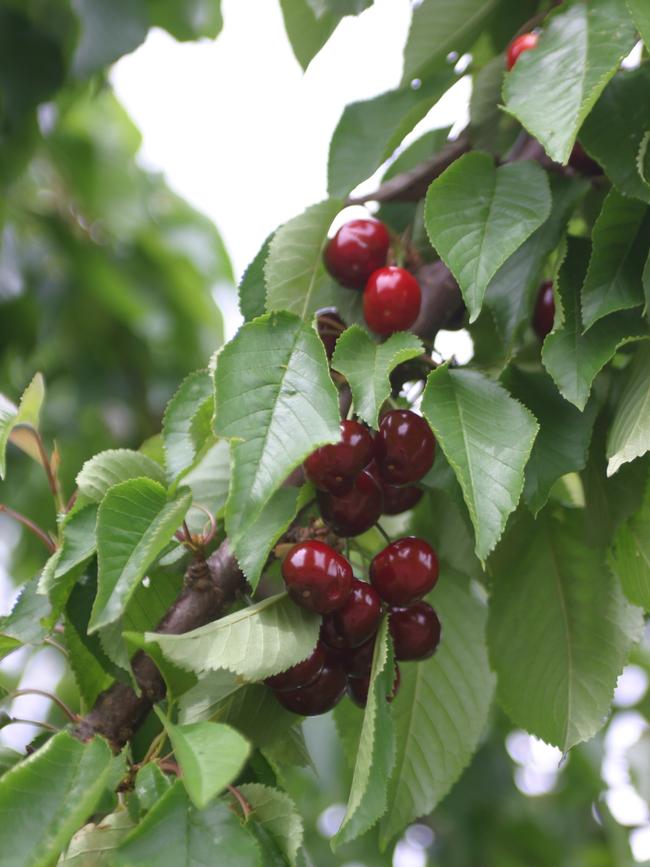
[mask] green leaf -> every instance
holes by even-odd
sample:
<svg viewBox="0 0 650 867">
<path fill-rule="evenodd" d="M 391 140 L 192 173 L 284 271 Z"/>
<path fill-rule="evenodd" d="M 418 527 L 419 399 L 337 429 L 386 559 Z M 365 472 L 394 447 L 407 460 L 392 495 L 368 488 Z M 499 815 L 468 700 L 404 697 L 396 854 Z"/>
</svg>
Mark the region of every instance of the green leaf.
<svg viewBox="0 0 650 867">
<path fill-rule="evenodd" d="M 626 0 L 628 8 L 633 19 L 647 48 L 650 48 L 650 8 L 644 0 Z"/>
<path fill-rule="evenodd" d="M 192 492 L 194 504 L 201 505 L 214 515 L 221 513 L 225 505 L 227 499 L 230 477 L 230 446 L 226 441 L 220 440 L 210 447 L 194 468 L 189 471 L 183 478 L 183 486 L 189 488 Z M 206 515 L 198 511 L 190 513 L 187 519 L 188 525 L 193 532 L 197 532 L 206 524 Z"/>
<path fill-rule="evenodd" d="M 474 322 L 480 311 L 487 286 L 498 270 L 549 216 L 551 208 L 551 194 L 546 174 L 537 164 L 529 162 L 510 163 L 497 168 L 492 157 L 484 153 L 474 152 L 459 158 L 438 178 L 431 184 L 427 193 L 425 211 L 425 224 L 431 242 L 458 282 L 470 313 L 470 321 Z"/>
<path fill-rule="evenodd" d="M 429 598 L 440 617 L 443 631 L 441 644 L 435 655 L 428 660 L 403 666 L 400 692 L 392 707 L 397 749 L 395 771 L 388 785 L 388 810 L 380 823 L 380 838 L 384 846 L 414 820 L 431 812 L 445 796 L 469 763 L 485 728 L 494 690 L 494 678 L 489 668 L 485 640 L 486 609 L 469 590 L 467 583 L 455 573 L 443 570 L 438 586 Z"/>
<path fill-rule="evenodd" d="M 524 485 L 524 469 L 537 434 L 538 425 L 528 410 L 510 396 L 503 387 L 475 371 L 453 370 L 443 365 L 429 375 L 422 403 L 422 409 L 459 481 L 475 531 L 477 556 L 484 561 L 499 539 L 509 515 L 517 506 Z"/>
<path fill-rule="evenodd" d="M 24 756 L 20 753 L 8 747 L 0 746 L 0 777 L 11 768 L 23 760 Z"/>
<path fill-rule="evenodd" d="M 126 449 L 118 449 L 101 452 L 86 462 L 77 476 L 76 482 L 80 495 L 92 502 L 101 502 L 108 490 L 114 485 L 132 479 L 144 477 L 157 481 L 163 486 L 166 482 L 163 468 L 156 462 L 140 453 Z"/>
<path fill-rule="evenodd" d="M 488 626 L 488 638 L 492 663 L 498 677 L 498 695 L 501 703 L 515 724 L 564 751 L 591 737 L 601 728 L 611 702 L 613 692 L 632 645 L 639 639 L 643 625 L 642 612 L 628 603 L 606 566 L 601 548 L 586 539 L 584 512 L 568 509 L 556 516 L 546 511 L 535 521 L 522 514 L 499 547 L 491 563 L 494 582 Z"/>
<path fill-rule="evenodd" d="M 403 82 L 409 82 L 415 78 L 421 78 L 432 69 L 442 64 L 449 53 L 453 51 L 460 55 L 468 49 L 480 34 L 487 21 L 499 4 L 497 0 L 424 0 L 413 11 L 410 28 L 404 51 Z"/>
<path fill-rule="evenodd" d="M 393 153 L 405 137 L 427 113 L 454 81 L 453 69 L 449 68 L 437 73 L 416 89 L 409 85 L 346 106 L 331 139 L 328 162 L 328 190 L 331 196 L 345 196 L 363 181 L 371 176 Z"/>
<path fill-rule="evenodd" d="M 106 495 L 99 508 L 97 520 L 98 590 L 88 630 L 93 632 L 114 622 L 123 614 L 134 591 L 148 569 L 167 544 L 182 521 L 191 501 L 191 493 L 183 488 L 169 501 L 164 488 L 150 479 L 140 478 L 126 481 L 112 487 Z"/>
<path fill-rule="evenodd" d="M 251 807 L 252 811 L 250 818 L 264 827 L 275 841 L 289 864 L 295 867 L 297 857 L 303 838 L 303 822 L 294 802 L 285 792 L 263 785 L 255 783 L 246 783 L 239 786 L 239 790 Z"/>
<path fill-rule="evenodd" d="M 512 71 L 506 78 L 503 91 L 506 111 L 513 115 L 543 146 L 551 159 L 566 165 L 579 130 L 609 80 L 617 70 L 621 61 L 633 47 L 636 39 L 635 28 L 628 14 L 624 0 L 601 0 L 597 3 L 575 2 L 568 6 L 563 5 L 553 14 L 548 16 L 536 48 L 521 55 Z"/>
<path fill-rule="evenodd" d="M 247 322 L 263 314 L 266 309 L 266 285 L 264 273 L 265 265 L 274 233 L 271 233 L 266 239 L 258 252 L 244 273 L 238 287 L 238 292 L 240 312 Z"/>
<path fill-rule="evenodd" d="M 196 464 L 197 460 L 212 442 L 213 388 L 212 378 L 206 369 L 191 374 L 185 379 L 168 404 L 163 418 L 162 431 L 167 477 L 170 484 L 180 478 Z"/>
<path fill-rule="evenodd" d="M 151 26 L 158 26 L 165 29 L 179 41 L 191 41 L 203 38 L 215 39 L 219 34 L 223 25 L 221 10 L 221 0 L 186 0 L 180 4 L 174 0 L 147 0 L 150 16 Z"/>
<path fill-rule="evenodd" d="M 375 0 L 308 0 L 309 5 L 317 16 L 321 16 L 329 12 L 335 13 L 340 16 L 353 15 L 357 15 L 372 5 Z"/>
<path fill-rule="evenodd" d="M 0 813 L 4 816 L 0 828 L 0 852 L 9 853 L 13 863 L 26 867 L 49 867 L 82 823 L 92 814 L 102 795 L 111 769 L 113 756 L 107 743 L 99 737 L 83 744 L 66 732 L 59 732 L 27 759 L 16 765 L 0 778 Z"/>
<path fill-rule="evenodd" d="M 307 657 L 316 645 L 320 626 L 320 618 L 296 605 L 285 593 L 267 599 L 182 635 L 147 634 L 146 639 L 159 645 L 166 656 L 181 667 L 199 673 L 210 670 L 227 669 L 249 680 L 260 680 L 287 669 Z"/>
<path fill-rule="evenodd" d="M 226 669 L 218 669 L 202 676 L 195 685 L 182 696 L 179 703 L 179 718 L 182 723 L 191 723 L 211 719 L 218 710 L 223 701 L 231 695 L 244 687 L 243 679 Z"/>
<path fill-rule="evenodd" d="M 518 368 L 510 368 L 505 382 L 511 394 L 528 408 L 540 423 L 540 429 L 526 467 L 523 498 L 534 515 L 546 504 L 552 485 L 565 474 L 581 470 L 586 466 L 589 447 L 597 409 L 595 400 L 589 401 L 583 413 L 561 397 L 549 376 L 543 371 L 528 372 Z"/>
<path fill-rule="evenodd" d="M 90 824 L 85 826 L 74 835 L 65 853 L 57 863 L 57 867 L 110 867 L 114 851 L 133 827 L 133 822 L 127 810 L 121 809 L 104 817 L 96 824 Z"/>
<path fill-rule="evenodd" d="M 201 812 L 191 804 L 179 780 L 152 808 L 141 823 L 129 834 L 119 847 L 115 855 L 114 867 L 191 867 L 214 864 L 217 852 L 219 862 L 230 867 L 263 867 L 257 843 L 225 803 L 217 802 Z"/>
<path fill-rule="evenodd" d="M 17 407 L 0 394 L 0 479 L 4 479 L 6 474 L 6 447 L 12 433 L 18 426 L 23 425 L 38 430 L 38 426 L 41 407 L 45 396 L 44 380 L 41 374 L 37 373 L 25 390 Z M 33 451 L 34 446 L 30 439 L 30 444 L 25 443 L 25 451 L 37 460 L 40 460 L 38 453 Z"/>
<path fill-rule="evenodd" d="M 646 453 L 650 448 L 650 348 L 644 343 L 638 350 L 630 371 L 628 380 L 621 395 L 609 433 L 607 444 L 607 455 L 608 461 L 607 476 L 614 475 L 622 464 L 632 461 Z"/>
<path fill-rule="evenodd" d="M 24 585 L 11 611 L 7 616 L 0 618 L 0 659 L 22 646 L 26 644 L 39 644 L 50 630 L 48 625 L 44 625 L 51 614 L 51 607 L 47 598 L 39 594 L 37 589 L 38 579 L 34 578 Z"/>
<path fill-rule="evenodd" d="M 314 12 L 307 0 L 279 0 L 284 20 L 284 25 L 295 56 L 304 71 L 312 60 L 316 56 L 333 32 L 341 19 L 339 15 L 329 13 L 318 17 Z"/>
<path fill-rule="evenodd" d="M 339 410 L 336 390 L 330 377 L 324 347 L 313 329 L 292 314 L 281 312 L 266 315 L 244 325 L 233 340 L 219 353 L 215 374 L 216 434 L 232 440 L 232 480 L 226 510 L 226 530 L 236 555 L 240 554 L 247 535 L 289 474 L 318 446 L 337 441 L 339 436 Z M 260 573 L 257 569 L 246 576 L 255 584 Z M 269 545 L 269 538 L 257 538 L 256 542 L 261 548 Z"/>
<path fill-rule="evenodd" d="M 177 726 L 164 719 L 165 728 L 169 736 L 174 753 L 182 772 L 181 779 L 193 804 L 199 809 L 205 808 L 217 795 L 237 778 L 250 752 L 250 745 L 239 733 L 229 726 L 220 723 L 204 722 Z"/>
<path fill-rule="evenodd" d="M 595 376 L 612 357 L 618 348 L 627 342 L 647 337 L 647 327 L 639 315 L 632 311 L 619 311 L 599 321 L 584 335 L 580 312 L 580 288 L 584 281 L 589 253 L 589 244 L 582 239 L 571 239 L 568 254 L 555 282 L 556 296 L 560 301 L 564 317 L 564 322 L 546 337 L 542 350 L 542 362 L 554 380 L 562 395 L 582 411 L 586 405 Z"/>
<path fill-rule="evenodd" d="M 134 791 L 137 798 L 139 807 L 141 811 L 148 812 L 161 797 L 168 791 L 172 784 L 171 779 L 161 771 L 157 764 L 150 762 L 141 767 L 138 771 L 135 778 Z"/>
<path fill-rule="evenodd" d="M 587 331 L 596 321 L 612 312 L 642 305 L 644 300 L 641 283 L 641 276 L 650 245 L 649 223 L 647 217 L 648 208 L 641 202 L 623 196 L 612 188 L 607 197 L 592 230 L 592 252 L 588 270 L 582 290 L 582 314 L 584 327 Z"/>
<path fill-rule="evenodd" d="M 639 510 L 620 526 L 615 535 L 609 555 L 609 561 L 614 572 L 620 581 L 623 591 L 630 602 L 640 606 L 646 610 L 650 610 L 650 485 L 647 485 L 642 505 Z"/>
<path fill-rule="evenodd" d="M 391 713 L 387 698 L 392 692 L 395 673 L 392 649 L 388 643 L 388 618 L 384 618 L 376 640 L 367 703 L 363 718 L 346 812 L 339 830 L 331 842 L 333 847 L 352 841 L 370 829 L 388 809 L 387 784 L 395 764 L 395 741 Z"/>
<path fill-rule="evenodd" d="M 401 363 L 422 354 L 423 348 L 421 341 L 410 333 L 398 333 L 391 335 L 384 343 L 376 343 L 365 330 L 357 326 L 353 326 L 344 332 L 338 340 L 331 366 L 345 376 L 352 391 L 355 412 L 373 428 L 377 428 L 379 412 L 384 401 L 389 397 L 391 389 L 389 378 L 391 372 Z"/>
<path fill-rule="evenodd" d="M 92 557 L 96 549 L 96 525 L 98 508 L 96 504 L 89 504 L 70 516 L 63 529 L 63 539 L 60 548 L 50 557 L 42 571 L 37 590 L 48 597 L 56 609 L 64 605 L 78 575 L 78 569 Z"/>
</svg>

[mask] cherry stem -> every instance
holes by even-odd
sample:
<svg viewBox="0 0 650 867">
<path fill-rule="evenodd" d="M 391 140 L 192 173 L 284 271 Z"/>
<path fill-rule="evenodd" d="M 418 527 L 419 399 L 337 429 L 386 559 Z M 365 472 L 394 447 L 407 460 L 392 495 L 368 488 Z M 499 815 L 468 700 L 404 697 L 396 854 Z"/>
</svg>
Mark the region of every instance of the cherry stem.
<svg viewBox="0 0 650 867">
<path fill-rule="evenodd" d="M 391 540 L 389 536 L 379 522 L 377 522 L 375 526 L 383 537 L 387 544 L 391 544 Z"/>
<path fill-rule="evenodd" d="M 181 771 L 179 766 L 176 762 L 166 758 L 158 761 L 158 764 L 161 770 L 166 771 L 172 773 L 178 777 L 181 776 Z"/>
<path fill-rule="evenodd" d="M 157 757 L 158 753 L 162 747 L 167 736 L 166 730 L 164 728 L 152 741 L 141 763 L 139 764 L 143 765 L 151 761 Z"/>
<path fill-rule="evenodd" d="M 49 637 L 45 637 L 43 640 L 43 644 L 50 646 L 62 653 L 66 658 L 69 658 L 69 654 L 66 648 L 53 639 Z"/>
<path fill-rule="evenodd" d="M 72 722 L 77 722 L 79 718 L 62 700 L 55 695 L 44 690 L 36 688 L 21 688 L 10 692 L 8 697 L 16 698 L 28 695 L 38 695 L 46 697 L 56 704 Z"/>
<path fill-rule="evenodd" d="M 0 503 L 0 512 L 3 512 L 24 526 L 38 538 L 52 554 L 57 550 L 56 544 L 45 531 L 27 517 L 5 505 Z"/>
<path fill-rule="evenodd" d="M 324 324 L 333 331 L 329 332 L 323 332 L 327 335 L 337 334 L 338 335 L 344 331 L 346 326 L 341 324 L 341 323 L 329 318 L 327 315 L 323 314 L 318 317 L 320 325 Z"/>
<path fill-rule="evenodd" d="M 67 513 L 71 510 L 75 503 L 77 499 L 79 491 L 75 489 L 65 507 L 64 511 Z"/>
<path fill-rule="evenodd" d="M 252 807 L 244 797 L 237 787 L 229 785 L 227 789 L 239 804 L 243 813 L 244 821 L 246 821 L 252 812 Z"/>
<path fill-rule="evenodd" d="M 12 717 L 3 722 L 3 727 L 15 724 L 21 724 L 30 725 L 43 728 L 53 732 L 59 732 L 59 728 L 44 721 L 40 721 L 24 718 Z"/>
</svg>

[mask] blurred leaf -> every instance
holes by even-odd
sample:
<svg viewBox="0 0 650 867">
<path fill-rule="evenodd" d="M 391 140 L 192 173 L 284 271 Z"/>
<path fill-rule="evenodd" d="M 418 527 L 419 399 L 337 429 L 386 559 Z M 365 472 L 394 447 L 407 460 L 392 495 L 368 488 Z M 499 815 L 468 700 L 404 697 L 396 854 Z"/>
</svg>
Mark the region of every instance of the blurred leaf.
<svg viewBox="0 0 650 867">
<path fill-rule="evenodd" d="M 289 863 L 293 867 L 297 864 L 296 860 L 303 838 L 303 822 L 294 802 L 284 791 L 255 783 L 245 783 L 238 787 L 242 795 L 252 808 L 251 819 L 265 828 L 276 842 Z"/>
<path fill-rule="evenodd" d="M 223 25 L 221 10 L 221 0 L 186 0 L 182 4 L 172 0 L 147 0 L 151 22 L 152 26 L 162 27 L 178 40 L 183 41 L 196 40 L 202 37 L 214 39 L 219 35 Z"/>
<path fill-rule="evenodd" d="M 165 473 L 158 463 L 140 453 L 124 449 L 102 451 L 86 462 L 77 476 L 76 481 L 80 495 L 93 502 L 101 502 L 109 489 L 115 485 L 133 479 L 148 478 L 165 485 Z"/>
<path fill-rule="evenodd" d="M 134 790 L 141 811 L 148 812 L 163 795 L 168 791 L 172 784 L 171 780 L 160 769 L 157 764 L 150 762 L 141 767 L 136 774 L 135 781 Z"/>
<path fill-rule="evenodd" d="M 310 0 L 280 0 L 280 5 L 284 19 L 284 26 L 295 56 L 304 71 L 327 41 L 341 20 L 341 15 L 330 13 L 317 16 L 311 7 Z"/>
<path fill-rule="evenodd" d="M 620 581 L 626 597 L 633 603 L 640 606 L 646 611 L 650 610 L 650 485 L 646 485 L 645 495 L 640 509 L 625 521 L 616 532 L 609 556 L 609 561 L 614 572 Z"/>
<path fill-rule="evenodd" d="M 644 42 L 646 47 L 650 47 L 650 9 L 643 0 L 626 0 L 628 8 Z"/>
<path fill-rule="evenodd" d="M 133 822 L 126 809 L 121 809 L 104 817 L 95 824 L 86 825 L 74 835 L 67 849 L 57 863 L 57 867 L 110 867 L 114 851 L 133 827 Z"/>
<path fill-rule="evenodd" d="M 146 0 L 72 0 L 72 6 L 78 17 L 80 25 L 80 34 L 72 62 L 72 73 L 80 78 L 85 78 L 112 64 L 124 54 L 131 52 L 143 42 L 147 34 L 149 25 Z"/>
<path fill-rule="evenodd" d="M 45 395 L 45 388 L 42 375 L 38 372 L 25 390 L 17 407 L 2 395 L 0 395 L 0 479 L 4 479 L 6 472 L 6 446 L 12 434 L 18 426 L 23 425 L 38 430 L 40 413 Z M 31 436 L 26 440 L 20 442 L 20 447 L 36 460 L 40 462 L 40 455 Z"/>
<path fill-rule="evenodd" d="M 607 444 L 607 454 L 608 460 L 607 475 L 610 476 L 617 472 L 620 466 L 645 454 L 650 448 L 650 350 L 645 342 L 638 350 L 630 370 L 628 379 L 621 395 L 609 433 Z"/>
<path fill-rule="evenodd" d="M 178 481 L 188 470 L 192 468 L 210 443 L 213 411 L 213 385 L 211 377 L 207 370 L 194 372 L 184 380 L 168 404 L 163 418 L 162 431 L 167 475 L 170 483 Z"/>
</svg>

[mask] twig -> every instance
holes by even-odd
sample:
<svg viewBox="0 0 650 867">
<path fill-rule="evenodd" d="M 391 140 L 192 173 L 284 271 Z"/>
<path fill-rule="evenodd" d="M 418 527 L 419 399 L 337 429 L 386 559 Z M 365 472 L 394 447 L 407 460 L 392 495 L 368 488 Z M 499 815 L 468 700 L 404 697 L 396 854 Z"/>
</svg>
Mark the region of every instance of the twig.
<svg viewBox="0 0 650 867">
<path fill-rule="evenodd" d="M 36 688 L 20 688 L 10 692 L 8 697 L 16 698 L 28 695 L 38 695 L 46 697 L 56 704 L 72 722 L 77 722 L 79 718 L 62 700 L 55 695 L 47 691 Z"/>
<path fill-rule="evenodd" d="M 252 807 L 244 797 L 239 789 L 235 786 L 229 785 L 227 789 L 239 804 L 242 810 L 244 821 L 246 821 L 252 812 Z"/>
<path fill-rule="evenodd" d="M 55 543 L 45 531 L 27 517 L 5 505 L 0 503 L 0 512 L 3 512 L 24 526 L 38 538 L 46 546 L 50 553 L 53 553 L 58 549 Z"/>
<path fill-rule="evenodd" d="M 43 640 L 43 644 L 50 646 L 62 653 L 65 657 L 69 658 L 69 653 L 66 648 L 53 639 L 49 637 L 45 637 Z"/>
<path fill-rule="evenodd" d="M 30 432 L 35 440 L 41 459 L 42 464 L 45 471 L 49 486 L 54 499 L 57 511 L 62 512 L 65 508 L 64 502 L 57 475 L 53 469 L 51 460 L 46 451 L 42 438 L 37 430 L 31 427 L 25 428 Z"/>
<path fill-rule="evenodd" d="M 44 721 L 33 720 L 25 718 L 9 717 L 8 719 L 4 720 L 2 726 L 4 727 L 15 724 L 21 724 L 30 725 L 43 728 L 53 732 L 57 733 L 61 730 L 53 725 Z"/>
</svg>

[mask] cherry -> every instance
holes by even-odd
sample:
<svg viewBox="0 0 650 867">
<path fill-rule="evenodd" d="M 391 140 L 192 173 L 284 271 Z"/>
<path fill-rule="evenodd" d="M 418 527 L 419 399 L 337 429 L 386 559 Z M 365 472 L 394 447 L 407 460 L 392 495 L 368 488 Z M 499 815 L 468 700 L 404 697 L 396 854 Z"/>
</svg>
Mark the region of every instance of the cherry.
<svg viewBox="0 0 650 867">
<path fill-rule="evenodd" d="M 569 165 L 581 174 L 588 176 L 599 176 L 603 174 L 603 169 L 598 163 L 589 156 L 579 142 L 576 141 L 571 152 L 569 159 Z"/>
<path fill-rule="evenodd" d="M 394 644 L 395 658 L 400 661 L 425 659 L 433 655 L 440 641 L 441 635 L 441 624 L 434 609 L 427 602 L 419 602 L 408 607 L 394 607 L 389 610 L 389 627 Z"/>
<path fill-rule="evenodd" d="M 404 269 L 396 266 L 389 266 L 374 271 L 367 281 L 363 296 L 363 310 L 366 323 L 372 331 L 383 336 L 387 336 L 397 331 L 409 329 L 417 319 L 420 310 L 421 298 L 421 289 L 415 277 Z"/>
<path fill-rule="evenodd" d="M 514 39 L 508 46 L 506 56 L 506 64 L 508 71 L 512 70 L 517 60 L 521 54 L 536 47 L 539 37 L 537 33 L 529 32 L 521 35 Z"/>
<path fill-rule="evenodd" d="M 305 475 L 318 489 L 337 495 L 349 492 L 352 488 L 356 477 L 371 459 L 374 447 L 374 439 L 368 429 L 354 420 L 344 420 L 339 427 L 341 436 L 338 443 L 323 446 L 315 450 L 304 462 Z"/>
<path fill-rule="evenodd" d="M 316 314 L 316 324 L 318 334 L 325 348 L 328 360 L 331 360 L 334 352 L 337 339 L 346 327 L 345 323 L 334 306 L 318 310 Z"/>
<path fill-rule="evenodd" d="M 375 440 L 375 450 L 376 462 L 382 482 L 393 485 L 406 485 L 420 480 L 432 466 L 435 454 L 435 438 L 427 422 L 410 410 L 392 410 L 384 415 L 380 422 L 378 435 Z"/>
<path fill-rule="evenodd" d="M 438 579 L 439 565 L 437 556 L 433 548 L 425 541 L 416 537 L 406 537 L 394 541 L 376 555 L 371 562 L 369 574 L 371 583 L 386 602 L 394 606 L 408 605 L 420 599 L 433 589 Z"/>
<path fill-rule="evenodd" d="M 342 666 L 329 655 L 322 670 L 313 682 L 308 685 L 294 689 L 275 693 L 277 700 L 287 709 L 294 713 L 306 716 L 320 715 L 332 709 L 341 700 L 346 688 L 346 675 Z"/>
<path fill-rule="evenodd" d="M 329 613 L 344 605 L 351 591 L 353 578 L 352 568 L 346 559 L 338 552 L 323 542 L 316 540 L 308 540 L 294 546 L 287 554 L 282 564 L 282 573 L 288 592 L 294 601 L 302 607 L 323 614 Z"/>
<path fill-rule="evenodd" d="M 319 491 L 317 497 L 322 516 L 338 536 L 348 537 L 358 535 L 366 531 L 376 523 L 381 514 L 383 505 L 381 488 L 370 472 L 364 470 L 356 478 L 350 492 L 341 496 L 337 496 Z"/>
<path fill-rule="evenodd" d="M 310 684 L 319 676 L 326 662 L 326 647 L 319 641 L 310 656 L 285 671 L 266 678 L 265 683 L 276 691 L 282 691 L 296 689 Z"/>
<path fill-rule="evenodd" d="M 547 281 L 542 283 L 539 289 L 533 315 L 533 329 L 540 340 L 544 340 L 547 335 L 552 331 L 554 322 L 555 306 L 552 281 Z"/>
<path fill-rule="evenodd" d="M 398 515 L 413 508 L 419 502 L 423 495 L 423 491 L 415 486 L 398 487 L 393 485 L 381 484 L 383 496 L 384 506 L 383 513 L 387 515 Z"/>
<path fill-rule="evenodd" d="M 351 650 L 346 654 L 345 661 L 345 665 L 349 677 L 361 678 L 370 674 L 373 659 L 375 640 L 374 636 L 358 647 Z"/>
<path fill-rule="evenodd" d="M 377 269 L 381 268 L 385 265 L 390 244 L 390 237 L 386 227 L 381 221 L 366 219 L 355 219 L 344 224 L 327 244 L 324 257 L 327 270 L 341 285 L 355 289 L 362 289 L 370 275 Z"/>
<path fill-rule="evenodd" d="M 366 708 L 370 682 L 370 674 L 363 677 L 348 677 L 347 684 L 347 689 L 350 699 L 361 708 Z M 395 676 L 390 693 L 386 697 L 388 703 L 392 702 L 399 690 L 401 680 L 401 676 L 399 666 L 395 662 Z"/>
<path fill-rule="evenodd" d="M 335 648 L 353 648 L 362 644 L 375 634 L 378 628 L 381 617 L 381 599 L 375 588 L 365 582 L 354 579 L 350 595 L 344 606 L 323 620 L 323 639 L 325 643 Z"/>
</svg>

